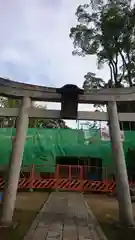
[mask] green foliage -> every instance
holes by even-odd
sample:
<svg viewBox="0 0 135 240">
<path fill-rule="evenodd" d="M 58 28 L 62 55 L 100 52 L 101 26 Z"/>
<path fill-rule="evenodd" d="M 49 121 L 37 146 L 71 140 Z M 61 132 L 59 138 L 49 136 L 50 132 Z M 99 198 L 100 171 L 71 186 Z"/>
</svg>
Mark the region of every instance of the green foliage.
<svg viewBox="0 0 135 240">
<path fill-rule="evenodd" d="M 81 5 L 77 8 L 76 14 L 78 22 L 77 26 L 71 28 L 70 32 L 70 36 L 73 41 L 74 46 L 75 50 L 73 52 L 74 55 L 78 54 L 79 56 L 92 55 L 96 55 L 97 57 L 98 68 L 100 69 L 106 62 L 110 70 L 110 80 L 115 87 L 124 86 L 126 82 L 128 86 L 133 86 L 134 82 L 135 74 L 135 45 L 134 41 L 135 33 L 135 7 L 131 5 L 131 1 L 123 0 L 104 1 L 96 0 L 91 0 L 89 4 Z M 95 86 L 96 80 L 98 89 L 100 86 L 99 82 L 95 76 L 91 78 L 91 82 L 90 87 Z M 103 88 L 107 85 L 103 84 L 103 80 L 99 79 Z"/>
<path fill-rule="evenodd" d="M 106 83 L 105 82 L 102 78 L 96 77 L 96 74 L 89 72 L 84 76 L 85 80 L 83 84 L 83 87 L 86 92 L 92 91 L 92 89 L 97 89 L 104 88 Z"/>
<path fill-rule="evenodd" d="M 70 33 L 70 37 L 73 41 L 74 48 L 73 55 L 85 56 L 88 55 L 95 55 L 97 58 L 97 66 L 99 70 L 106 64 L 110 71 L 110 79 L 106 82 L 102 79 L 96 76 L 95 73 L 88 72 L 84 77 L 85 79 L 83 85 L 84 90 L 88 92 L 92 91 L 96 88 L 97 89 L 109 87 L 131 87 L 135 85 L 135 7 L 131 0 L 89 0 L 87 4 L 81 5 L 77 8 L 76 15 L 78 23 L 77 26 L 71 28 Z M 129 103 L 124 102 L 118 104 L 118 112 L 125 112 L 126 109 L 128 113 L 129 112 L 135 112 L 135 102 Z M 135 129 L 135 123 L 124 122 L 119 125 L 124 129 L 129 129 L 129 125 L 132 125 L 130 129 Z M 95 107 L 101 110 L 101 104 Z"/>
</svg>

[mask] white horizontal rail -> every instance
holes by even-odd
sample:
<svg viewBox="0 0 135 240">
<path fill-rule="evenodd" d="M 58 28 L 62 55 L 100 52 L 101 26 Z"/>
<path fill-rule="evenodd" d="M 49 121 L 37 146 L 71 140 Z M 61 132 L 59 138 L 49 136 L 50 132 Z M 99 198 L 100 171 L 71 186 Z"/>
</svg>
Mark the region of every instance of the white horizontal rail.
<svg viewBox="0 0 135 240">
<path fill-rule="evenodd" d="M 55 119 L 59 119 L 60 117 L 60 110 L 49 110 L 34 108 L 30 108 L 29 111 L 29 117 L 34 118 L 38 118 Z M 82 111 L 78 111 L 78 120 L 86 120 L 103 121 L 107 121 L 108 119 L 108 117 L 107 112 L 96 112 Z M 20 109 L 14 108 L 0 108 L 0 117 L 4 117 L 2 116 L 9 117 L 14 117 L 18 116 L 19 110 Z M 128 121 L 132 122 L 135 121 L 135 113 L 120 113 L 118 114 L 120 122 L 121 121 Z"/>
</svg>

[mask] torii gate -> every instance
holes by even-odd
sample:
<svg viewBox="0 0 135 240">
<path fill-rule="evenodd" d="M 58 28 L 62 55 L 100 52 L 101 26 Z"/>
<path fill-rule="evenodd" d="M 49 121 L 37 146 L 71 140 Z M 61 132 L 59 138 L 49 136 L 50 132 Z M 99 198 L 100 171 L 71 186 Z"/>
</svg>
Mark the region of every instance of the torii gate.
<svg viewBox="0 0 135 240">
<path fill-rule="evenodd" d="M 0 116 L 13 117 L 18 117 L 16 132 L 16 136 L 14 142 L 11 156 L 9 172 L 7 184 L 6 183 L 4 198 L 2 211 L 1 224 L 7 225 L 11 225 L 14 211 L 18 184 L 20 171 L 24 149 L 24 146 L 27 134 L 28 125 L 29 121 L 29 117 L 40 118 L 56 118 L 71 119 L 96 120 L 105 121 L 109 120 L 110 124 L 110 133 L 112 145 L 113 160 L 114 160 L 116 172 L 116 183 L 118 196 L 120 219 L 123 223 L 123 224 L 134 225 L 133 215 L 128 180 L 126 169 L 125 158 L 120 133 L 119 121 L 135 121 L 135 113 L 117 113 L 117 107 L 116 102 L 129 101 L 135 101 L 135 87 L 123 89 L 109 89 L 95 90 L 90 93 L 86 93 L 81 89 L 74 85 L 66 85 L 60 89 L 54 88 L 49 88 L 35 85 L 31 85 L 8 80 L 6 79 L 0 78 L 0 95 L 3 96 L 22 99 L 22 101 L 20 109 L 12 108 L 0 108 Z M 107 113 L 99 112 L 77 112 L 78 103 L 90 104 L 99 103 L 103 103 L 107 105 Z M 61 111 L 53 110 L 35 109 L 31 107 L 32 100 L 52 102 L 61 102 Z"/>
</svg>

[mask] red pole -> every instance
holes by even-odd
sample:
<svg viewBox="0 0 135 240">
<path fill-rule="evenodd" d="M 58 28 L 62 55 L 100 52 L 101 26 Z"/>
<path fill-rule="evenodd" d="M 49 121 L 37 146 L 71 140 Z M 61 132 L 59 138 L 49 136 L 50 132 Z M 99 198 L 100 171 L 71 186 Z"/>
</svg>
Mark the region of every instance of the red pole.
<svg viewBox="0 0 135 240">
<path fill-rule="evenodd" d="M 31 171 L 31 175 L 30 180 L 31 178 L 30 184 L 30 188 L 33 189 L 34 188 L 34 184 L 35 172 L 35 167 L 33 163 Z"/>
<path fill-rule="evenodd" d="M 105 181 L 108 182 L 108 171 L 106 166 L 105 169 Z"/>
<path fill-rule="evenodd" d="M 106 192 L 108 192 L 109 183 L 108 178 L 108 171 L 107 167 L 104 168 L 105 172 L 105 180 L 106 188 Z"/>
<path fill-rule="evenodd" d="M 59 187 L 59 171 L 60 165 L 58 163 L 56 166 L 56 176 L 55 174 L 56 178 L 56 189 L 60 188 Z"/>
<path fill-rule="evenodd" d="M 72 177 L 71 170 L 71 165 L 67 166 L 69 167 L 69 179 L 71 182 Z"/>
<path fill-rule="evenodd" d="M 80 189 L 82 193 L 83 191 L 83 181 L 84 183 L 83 178 L 83 166 L 80 166 L 80 178 L 81 184 Z"/>
</svg>

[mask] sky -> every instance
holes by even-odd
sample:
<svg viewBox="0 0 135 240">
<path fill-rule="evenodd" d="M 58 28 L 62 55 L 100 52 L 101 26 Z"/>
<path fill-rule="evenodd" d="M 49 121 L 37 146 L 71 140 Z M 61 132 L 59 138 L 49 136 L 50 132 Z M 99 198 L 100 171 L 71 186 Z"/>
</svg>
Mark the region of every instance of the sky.
<svg viewBox="0 0 135 240">
<path fill-rule="evenodd" d="M 106 66 L 100 71 L 97 70 L 96 60 L 95 56 L 84 57 L 72 56 L 73 46 L 72 40 L 69 38 L 70 28 L 77 24 L 75 13 L 79 4 L 87 3 L 89 0 L 4 0 L 0 0 L 0 30 L 1 34 L 0 43 L 0 76 L 11 79 L 16 81 L 54 87 L 60 87 L 66 84 L 75 84 L 82 88 L 84 76 L 88 71 L 94 72 L 99 76 L 106 80 L 109 78 L 109 72 Z M 60 104 L 51 103 L 46 106 L 52 109 L 60 109 Z M 91 110 L 92 108 L 87 105 L 81 105 L 78 110 Z M 68 124 L 73 126 L 73 121 L 68 121 Z"/>
</svg>

